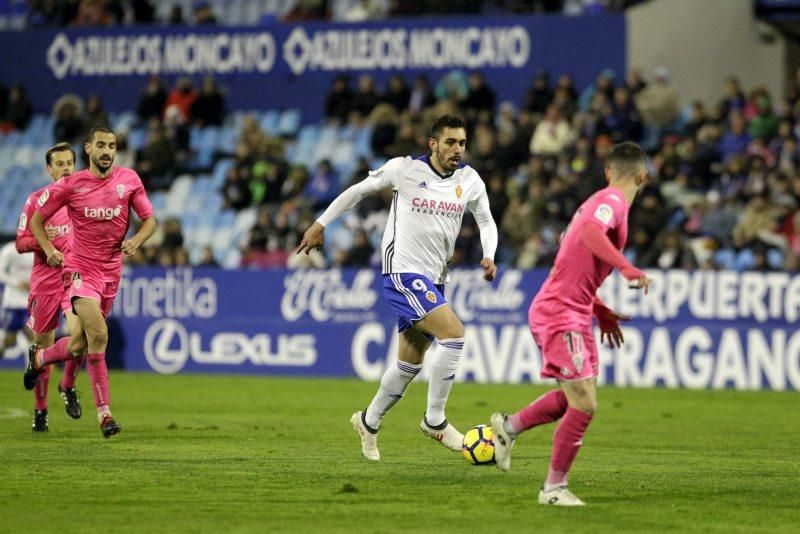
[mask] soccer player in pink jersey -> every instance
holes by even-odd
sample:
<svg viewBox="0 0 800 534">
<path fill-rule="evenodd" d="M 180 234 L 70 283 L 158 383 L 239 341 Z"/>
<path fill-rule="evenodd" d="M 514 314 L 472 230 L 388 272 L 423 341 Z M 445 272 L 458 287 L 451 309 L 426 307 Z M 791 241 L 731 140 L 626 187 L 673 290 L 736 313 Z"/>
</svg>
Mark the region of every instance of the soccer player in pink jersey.
<svg viewBox="0 0 800 534">
<path fill-rule="evenodd" d="M 28 318 L 27 325 L 33 333 L 33 343 L 44 348 L 51 347 L 55 341 L 55 332 L 59 322 L 59 312 L 66 301 L 61 266 L 52 266 L 47 263 L 47 258 L 31 233 L 29 225 L 38 200 L 45 188 L 43 187 L 28 196 L 20 218 L 16 240 L 16 248 L 19 253 L 34 252 L 34 264 L 30 279 L 31 290 L 28 299 Z M 81 356 L 66 361 L 62 378 L 57 387 L 69 416 L 76 419 L 81 418 L 82 410 L 75 388 L 75 380 L 84 362 L 85 340 L 83 345 L 75 347 Z M 58 143 L 45 152 L 46 170 L 54 183 L 73 173 L 75 166 L 75 153 L 69 143 Z M 48 237 L 56 248 L 64 253 L 68 252 L 72 226 L 65 206 L 47 220 L 45 228 Z M 46 367 L 40 375 L 34 390 L 35 401 L 33 431 L 40 432 L 48 430 L 48 413 L 47 392 L 51 368 Z M 67 306 L 63 306 L 69 327 L 74 328 L 77 318 Z"/>
<path fill-rule="evenodd" d="M 47 365 L 81 356 L 83 343 L 88 344 L 87 369 L 97 410 L 101 433 L 107 438 L 120 432 L 121 426 L 113 419 L 110 407 L 109 386 L 105 355 L 108 338 L 108 330 L 105 318 L 111 310 L 119 286 L 123 254 L 130 256 L 155 232 L 156 224 L 153 209 L 138 175 L 132 169 L 113 166 L 116 149 L 116 135 L 105 126 L 97 126 L 91 129 L 84 147 L 90 160 L 89 167 L 51 185 L 39 197 L 36 210 L 30 221 L 31 230 L 51 266 L 63 265 L 64 278 L 68 299 L 78 320 L 71 337 L 62 338 L 47 350 L 32 344 L 28 354 L 28 362 L 23 379 L 26 389 L 34 388 L 41 372 Z M 67 208 L 73 227 L 71 246 L 66 255 L 57 249 L 47 236 L 43 221 L 50 219 L 63 205 Z M 129 239 L 125 239 L 130 223 L 131 209 L 143 220 L 139 231 Z"/>
<path fill-rule="evenodd" d="M 532 303 L 529 312 L 529 325 L 542 354 L 542 378 L 556 378 L 560 388 L 549 392 L 513 415 L 494 413 L 490 420 L 497 437 L 495 444 L 497 467 L 506 472 L 510 466 L 510 453 L 518 434 L 540 425 L 560 420 L 553 438 L 553 447 L 548 474 L 538 498 L 540 505 L 583 506 L 583 502 L 567 489 L 567 477 L 596 409 L 596 381 L 598 373 L 598 356 L 592 330 L 592 315 L 598 318 L 602 340 L 618 348 L 624 341 L 619 321 L 630 319 L 607 308 L 596 295 L 597 289 L 615 267 L 628 280 L 630 286 L 647 292 L 650 282 L 645 273 L 633 266 L 621 252 L 627 240 L 627 217 L 630 206 L 647 177 L 647 156 L 637 144 L 627 142 L 614 146 L 606 161 L 605 174 L 610 186 L 592 195 L 579 207 L 563 235 L 553 269 Z"/>
</svg>

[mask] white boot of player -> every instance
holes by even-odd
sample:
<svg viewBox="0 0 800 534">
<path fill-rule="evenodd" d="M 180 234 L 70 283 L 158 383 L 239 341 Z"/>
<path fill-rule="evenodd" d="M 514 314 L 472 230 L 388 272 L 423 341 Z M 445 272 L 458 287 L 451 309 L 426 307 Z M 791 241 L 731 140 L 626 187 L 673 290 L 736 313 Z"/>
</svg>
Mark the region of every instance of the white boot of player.
<svg viewBox="0 0 800 534">
<path fill-rule="evenodd" d="M 434 428 L 429 426 L 424 416 L 419 426 L 422 433 L 427 436 L 439 442 L 447 448 L 454 451 L 461 451 L 464 437 L 459 431 L 445 420 L 443 428 Z"/>
<path fill-rule="evenodd" d="M 583 506 L 586 504 L 568 490 L 566 486 L 560 486 L 547 491 L 543 489 L 539 492 L 538 503 L 543 505 L 564 506 Z"/>
<path fill-rule="evenodd" d="M 510 467 L 510 454 L 516 440 L 511 437 L 505 429 L 504 424 L 508 416 L 500 413 L 493 413 L 490 418 L 490 424 L 496 436 L 495 445 L 495 458 L 497 468 L 502 471 L 508 471 Z"/>
<path fill-rule="evenodd" d="M 367 460 L 376 461 L 380 461 L 380 454 L 377 445 L 377 434 L 369 431 L 363 423 L 362 411 L 358 411 L 352 415 L 350 421 L 355 431 L 359 434 L 361 445 L 362 454 Z"/>
</svg>

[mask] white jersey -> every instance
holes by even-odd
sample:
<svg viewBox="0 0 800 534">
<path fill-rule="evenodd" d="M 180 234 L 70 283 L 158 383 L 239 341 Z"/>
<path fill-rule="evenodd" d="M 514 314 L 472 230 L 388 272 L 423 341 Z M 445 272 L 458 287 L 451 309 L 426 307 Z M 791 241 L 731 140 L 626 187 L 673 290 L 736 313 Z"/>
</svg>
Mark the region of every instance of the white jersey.
<svg viewBox="0 0 800 534">
<path fill-rule="evenodd" d="M 382 189 L 392 188 L 394 193 L 389 217 L 382 241 L 382 273 L 411 273 L 422 274 L 437 284 L 446 283 L 448 276 L 447 265 L 454 252 L 455 242 L 460 230 L 465 209 L 471 210 L 480 229 L 483 256 L 493 260 L 497 244 L 497 228 L 491 216 L 485 185 L 476 171 L 463 163 L 451 175 L 441 176 L 431 165 L 428 155 L 421 158 L 394 158 L 377 170 L 371 171 L 366 179 L 343 192 L 329 207 L 317 221 L 324 226 L 369 194 Z"/>
<path fill-rule="evenodd" d="M 0 282 L 3 286 L 2 306 L 3 310 L 14 309 L 26 309 L 29 291 L 19 288 L 20 283 L 25 283 L 29 285 L 31 273 L 33 268 L 33 253 L 27 253 L 21 254 L 17 252 L 15 242 L 10 242 L 0 247 Z"/>
</svg>

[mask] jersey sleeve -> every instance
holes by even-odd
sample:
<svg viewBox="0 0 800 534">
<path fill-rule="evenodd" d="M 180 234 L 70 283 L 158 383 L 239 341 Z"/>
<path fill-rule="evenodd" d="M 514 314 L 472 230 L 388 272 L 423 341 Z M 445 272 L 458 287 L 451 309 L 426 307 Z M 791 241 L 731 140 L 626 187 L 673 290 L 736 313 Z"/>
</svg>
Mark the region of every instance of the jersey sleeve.
<svg viewBox="0 0 800 534">
<path fill-rule="evenodd" d="M 16 250 L 21 253 L 36 251 L 42 250 L 38 246 L 29 226 L 29 221 L 35 210 L 35 198 L 32 193 L 26 200 L 26 202 L 20 215 L 16 239 Z"/>
<path fill-rule="evenodd" d="M 485 186 L 482 181 L 478 179 L 479 184 L 478 191 L 474 198 L 466 204 L 474 217 L 479 229 L 484 258 L 488 258 L 494 260 L 494 256 L 498 245 L 498 233 L 496 225 L 491 213 L 488 197 Z"/>
<path fill-rule="evenodd" d="M 134 191 L 131 198 L 131 206 L 138 217 L 142 220 L 146 220 L 154 215 L 154 210 L 143 186 L 140 180 L 138 186 Z"/>
<path fill-rule="evenodd" d="M 585 220 L 601 225 L 604 230 L 615 229 L 622 225 L 625 220 L 626 212 L 624 200 L 620 198 L 618 194 L 610 192 L 599 197 L 592 207 Z"/>
<path fill-rule="evenodd" d="M 397 189 L 399 182 L 399 171 L 403 166 L 405 158 L 394 158 L 378 169 L 370 172 L 364 180 L 350 187 L 338 196 L 317 220 L 321 225 L 326 226 L 343 213 L 353 207 L 364 198 L 370 194 L 391 187 Z"/>
<path fill-rule="evenodd" d="M 51 218 L 62 206 L 66 205 L 69 199 L 69 186 L 64 183 L 68 181 L 66 178 L 54 183 L 44 190 L 40 195 L 36 203 L 35 209 L 41 214 L 43 221 Z"/>
</svg>

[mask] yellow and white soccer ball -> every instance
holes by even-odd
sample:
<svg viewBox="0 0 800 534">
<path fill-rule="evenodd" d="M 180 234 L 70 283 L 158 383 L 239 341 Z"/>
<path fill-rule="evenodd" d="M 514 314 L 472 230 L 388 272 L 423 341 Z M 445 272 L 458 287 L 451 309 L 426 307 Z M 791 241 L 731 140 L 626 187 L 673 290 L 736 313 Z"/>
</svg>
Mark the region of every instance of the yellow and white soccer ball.
<svg viewBox="0 0 800 534">
<path fill-rule="evenodd" d="M 470 463 L 476 465 L 483 465 L 495 463 L 495 447 L 494 445 L 495 435 L 491 426 L 479 425 L 468 430 L 464 435 L 462 447 L 462 453 L 465 459 Z"/>
</svg>

